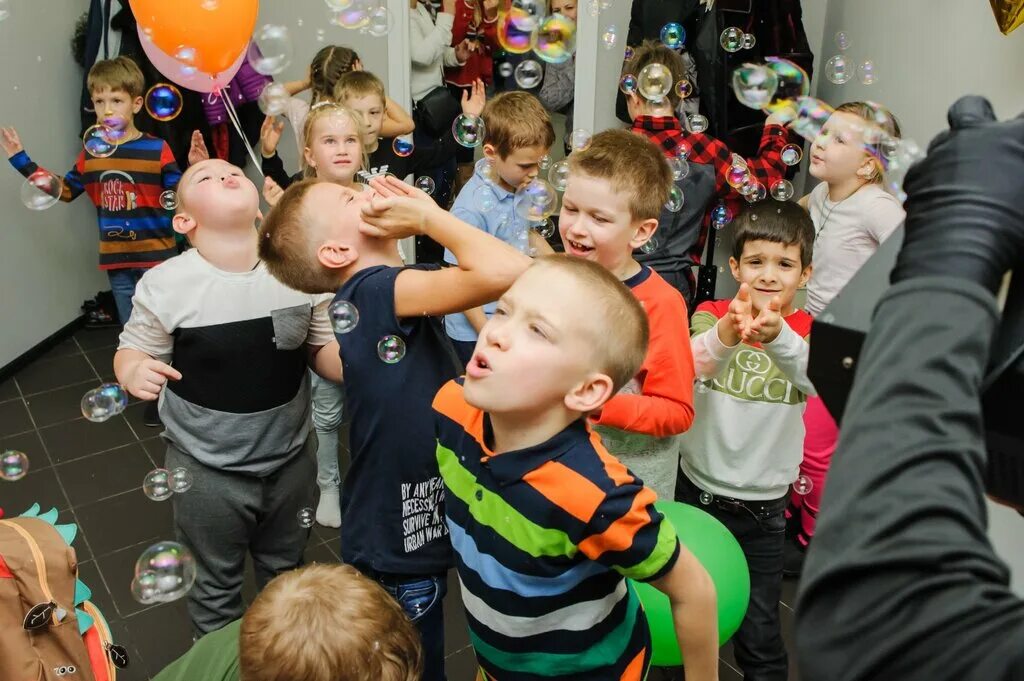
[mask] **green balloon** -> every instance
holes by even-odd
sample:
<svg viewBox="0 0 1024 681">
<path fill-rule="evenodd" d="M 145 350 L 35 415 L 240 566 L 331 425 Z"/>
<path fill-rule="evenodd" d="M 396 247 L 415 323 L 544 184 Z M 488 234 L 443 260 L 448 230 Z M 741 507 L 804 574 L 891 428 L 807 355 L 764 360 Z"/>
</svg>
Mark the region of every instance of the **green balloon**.
<svg viewBox="0 0 1024 681">
<path fill-rule="evenodd" d="M 740 626 L 748 606 L 750 591 L 750 577 L 745 557 L 737 541 L 725 526 L 711 515 L 696 507 L 673 501 L 657 501 L 654 506 L 672 522 L 684 547 L 692 553 L 708 572 L 716 587 L 719 637 L 720 644 L 725 644 Z M 676 666 L 682 663 L 669 598 L 649 584 L 632 581 L 643 606 L 652 638 L 652 666 Z"/>
</svg>

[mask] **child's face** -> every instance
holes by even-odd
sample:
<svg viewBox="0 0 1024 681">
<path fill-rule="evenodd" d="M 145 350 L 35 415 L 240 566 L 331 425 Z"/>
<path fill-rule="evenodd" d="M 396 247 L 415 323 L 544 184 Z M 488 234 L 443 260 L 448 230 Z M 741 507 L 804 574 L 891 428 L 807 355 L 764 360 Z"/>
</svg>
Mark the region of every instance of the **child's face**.
<svg viewBox="0 0 1024 681">
<path fill-rule="evenodd" d="M 359 97 L 348 96 L 344 102 L 347 106 L 360 114 L 363 118 L 365 124 L 362 131 L 362 140 L 364 147 L 371 148 L 377 143 L 382 125 L 385 108 L 384 102 L 378 94 L 370 94 Z"/>
<path fill-rule="evenodd" d="M 514 190 L 536 178 L 539 173 L 541 160 L 550 150 L 544 146 L 525 147 L 514 150 L 506 157 L 502 158 L 491 144 L 484 144 L 484 155 L 491 163 L 494 171 L 505 184 L 507 189 Z"/>
<path fill-rule="evenodd" d="M 596 178 L 580 173 L 571 173 L 563 199 L 559 220 L 560 235 L 566 254 L 597 262 L 613 273 L 618 274 L 633 260 L 633 250 L 640 247 L 651 238 L 657 225 L 657 220 L 638 221 L 633 219 L 627 194 L 614 188 L 609 180 Z"/>
<path fill-rule="evenodd" d="M 567 396 L 593 373 L 594 359 L 593 347 L 599 337 L 589 305 L 583 302 L 594 298 L 578 281 L 564 273 L 548 267 L 532 267 L 521 276 L 499 301 L 495 312 L 481 330 L 473 356 L 466 369 L 465 396 L 470 405 L 492 413 L 527 415 L 543 413 L 566 404 Z M 551 291 L 559 291 L 560 295 L 552 296 Z"/>
<path fill-rule="evenodd" d="M 575 23 L 577 20 L 577 0 L 551 0 L 551 13 L 553 14 L 557 13 L 570 19 Z"/>
<path fill-rule="evenodd" d="M 128 92 L 121 90 L 114 90 L 107 87 L 91 92 L 92 105 L 96 113 L 97 122 L 117 130 L 122 130 L 132 123 L 135 115 L 140 111 L 143 104 L 142 96 L 133 98 Z"/>
<path fill-rule="evenodd" d="M 363 148 L 361 135 L 354 122 L 348 115 L 325 115 L 315 122 L 310 132 L 304 152 L 307 165 L 314 168 L 318 179 L 345 185 L 352 185 L 356 173 L 361 169 Z"/>
<path fill-rule="evenodd" d="M 185 215 L 192 220 L 185 220 L 194 227 L 252 225 L 259 212 L 259 194 L 254 184 L 248 179 L 240 168 L 220 159 L 208 159 L 191 166 L 182 177 L 178 189 L 180 209 L 179 217 Z"/>
<path fill-rule="evenodd" d="M 763 240 L 746 241 L 739 261 L 730 257 L 730 267 L 735 280 L 741 284 L 745 283 L 750 286 L 752 305 L 757 312 L 763 309 L 775 296 L 781 300 L 783 314 L 789 314 L 792 310 L 792 302 L 798 289 L 805 285 L 811 274 L 811 265 L 801 268 L 801 248 L 799 244 L 785 244 Z"/>
<path fill-rule="evenodd" d="M 864 134 L 866 123 L 855 115 L 845 112 L 836 112 L 831 115 L 814 141 L 811 148 L 810 172 L 812 176 L 829 183 L 841 182 L 856 178 L 867 180 L 872 174 L 875 161 L 865 150 Z"/>
</svg>

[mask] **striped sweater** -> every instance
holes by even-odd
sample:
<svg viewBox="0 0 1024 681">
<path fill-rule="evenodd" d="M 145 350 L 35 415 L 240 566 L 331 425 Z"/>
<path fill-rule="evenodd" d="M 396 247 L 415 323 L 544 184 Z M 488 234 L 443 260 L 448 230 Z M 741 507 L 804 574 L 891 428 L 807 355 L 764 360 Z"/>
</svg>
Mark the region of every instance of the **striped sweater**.
<svg viewBox="0 0 1024 681">
<path fill-rule="evenodd" d="M 652 506 L 656 496 L 606 450 L 582 418 L 541 445 L 496 455 L 488 448 L 489 416 L 465 403 L 461 380 L 446 383 L 433 401 L 437 417 L 437 458 L 445 489 L 445 508 L 471 639 L 486 680 L 639 681 L 645 676 L 650 657 L 650 634 L 635 590 L 625 577 L 645 581 L 656 580 L 672 569 L 680 550 L 675 528 Z"/>
<path fill-rule="evenodd" d="M 133 268 L 150 268 L 176 255 L 175 235 L 171 223 L 171 213 L 161 207 L 160 197 L 163 191 L 176 188 L 181 175 L 169 146 L 164 140 L 144 133 L 140 138 L 120 145 L 109 158 L 97 158 L 81 151 L 74 166 L 64 177 L 60 201 L 71 202 L 85 191 L 97 208 L 100 235 L 99 250 L 99 269 L 106 270 Z M 24 150 L 10 158 L 11 165 L 27 178 L 40 168 Z"/>
</svg>

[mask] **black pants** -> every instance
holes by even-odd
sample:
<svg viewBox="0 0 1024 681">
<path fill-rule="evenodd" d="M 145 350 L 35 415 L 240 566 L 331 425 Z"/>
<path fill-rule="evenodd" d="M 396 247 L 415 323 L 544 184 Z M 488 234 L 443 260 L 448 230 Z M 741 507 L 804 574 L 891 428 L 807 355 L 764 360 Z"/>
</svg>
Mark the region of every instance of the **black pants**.
<svg viewBox="0 0 1024 681">
<path fill-rule="evenodd" d="M 749 606 L 741 626 L 733 638 L 735 657 L 746 681 L 785 681 L 788 677 L 788 659 L 781 633 L 779 602 L 782 586 L 786 496 L 775 500 L 738 502 L 719 497 L 704 505 L 700 500 L 702 491 L 681 472 L 677 477 L 675 499 L 699 508 L 709 513 L 725 525 L 739 542 L 748 563 L 751 585 Z"/>
<path fill-rule="evenodd" d="M 456 354 L 461 361 L 464 367 L 467 366 L 474 353 L 476 345 L 476 341 L 460 341 L 452 339 L 452 345 L 455 350 Z"/>
</svg>

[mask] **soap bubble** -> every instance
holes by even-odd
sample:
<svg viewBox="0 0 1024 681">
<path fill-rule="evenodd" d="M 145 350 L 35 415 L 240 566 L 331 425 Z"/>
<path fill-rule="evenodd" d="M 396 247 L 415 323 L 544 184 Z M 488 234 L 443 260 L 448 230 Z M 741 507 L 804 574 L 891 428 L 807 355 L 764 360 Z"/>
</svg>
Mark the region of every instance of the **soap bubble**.
<svg viewBox="0 0 1024 681">
<path fill-rule="evenodd" d="M 341 11 L 348 8 L 352 4 L 353 0 L 325 0 L 325 4 L 330 11 L 335 12 Z"/>
<path fill-rule="evenodd" d="M 552 160 L 550 155 L 544 155 L 538 163 L 539 171 L 545 171 L 549 170 L 552 164 Z"/>
<path fill-rule="evenodd" d="M 406 353 L 406 345 L 403 339 L 394 335 L 388 335 L 380 339 L 377 346 L 377 353 L 379 358 L 384 362 L 388 364 L 394 364 L 402 360 Z"/>
<path fill-rule="evenodd" d="M 593 17 L 598 17 L 600 13 L 600 4 L 599 0 L 588 0 L 587 5 L 587 9 L 589 13 Z"/>
<path fill-rule="evenodd" d="M 171 602 L 184 596 L 192 587 L 196 578 L 196 567 L 195 560 L 190 550 L 182 544 L 171 541 L 162 541 L 147 548 L 136 561 L 135 574 L 137 578 L 144 576 L 148 579 L 155 577 L 155 589 L 154 600 L 161 602 Z"/>
<path fill-rule="evenodd" d="M 752 34 L 746 33 L 743 37 L 742 44 L 742 48 L 747 50 L 752 49 L 756 44 L 756 37 Z"/>
<path fill-rule="evenodd" d="M 665 65 L 658 63 L 650 63 L 640 71 L 637 81 L 637 92 L 646 99 L 656 103 L 661 101 L 666 97 L 673 87 L 673 79 L 671 71 Z"/>
<path fill-rule="evenodd" d="M 788 166 L 793 166 L 799 164 L 803 157 L 803 153 L 800 146 L 793 144 L 787 144 L 781 151 L 781 160 Z"/>
<path fill-rule="evenodd" d="M 828 80 L 835 84 L 845 84 L 852 78 L 853 74 L 851 66 L 848 63 L 845 56 L 840 54 L 832 57 L 825 63 L 825 75 Z"/>
<path fill-rule="evenodd" d="M 454 121 L 452 125 L 452 129 L 455 140 L 462 146 L 468 148 L 474 148 L 479 146 L 483 143 L 485 135 L 485 126 L 482 117 L 471 114 L 460 114 Z"/>
<path fill-rule="evenodd" d="M 385 6 L 380 6 L 370 10 L 366 30 L 371 36 L 378 37 L 383 37 L 389 33 L 393 24 L 392 17 L 389 9 Z"/>
<path fill-rule="evenodd" d="M 618 34 L 617 27 L 613 24 L 606 27 L 602 35 L 602 44 L 605 49 L 611 49 L 616 45 Z"/>
<path fill-rule="evenodd" d="M 660 32 L 660 38 L 662 43 L 667 47 L 674 50 L 683 47 L 686 37 L 686 32 L 682 25 L 676 22 L 671 22 L 663 26 Z"/>
<path fill-rule="evenodd" d="M 635 51 L 633 47 L 627 46 L 624 52 L 624 61 L 628 61 L 632 60 L 635 55 Z"/>
<path fill-rule="evenodd" d="M 790 181 L 783 179 L 773 183 L 770 190 L 772 198 L 778 201 L 788 201 L 794 196 L 794 187 Z"/>
<path fill-rule="evenodd" d="M 173 211 L 177 209 L 178 205 L 178 198 L 176 193 L 172 190 L 167 190 L 162 192 L 159 198 L 159 201 L 162 208 L 167 211 Z"/>
<path fill-rule="evenodd" d="M 158 468 L 149 472 L 145 477 L 143 483 L 143 493 L 150 499 L 154 501 L 163 501 L 168 499 L 172 496 L 173 491 L 170 487 L 170 472 L 163 468 Z"/>
<path fill-rule="evenodd" d="M 503 78 L 507 78 L 513 75 L 513 65 L 509 62 L 505 61 L 500 63 L 498 70 L 499 75 Z"/>
<path fill-rule="evenodd" d="M 728 52 L 733 53 L 740 51 L 743 47 L 744 36 L 744 32 L 738 28 L 734 27 L 728 27 L 722 33 L 720 37 L 720 43 L 724 50 Z"/>
<path fill-rule="evenodd" d="M 182 109 L 182 97 L 178 88 L 173 85 L 165 83 L 159 83 L 149 89 L 145 98 L 145 107 L 148 114 L 156 120 L 164 122 L 172 120 L 180 114 Z"/>
<path fill-rule="evenodd" d="M 636 91 L 637 87 L 637 79 L 635 75 L 630 73 L 626 73 L 620 78 L 619 88 L 622 93 L 627 95 Z"/>
<path fill-rule="evenodd" d="M 744 165 L 733 163 L 726 172 L 726 182 L 732 187 L 737 189 L 743 186 L 749 176 L 749 169 Z"/>
<path fill-rule="evenodd" d="M 512 0 L 511 7 L 514 11 L 514 15 L 511 20 L 515 23 L 516 27 L 523 31 L 531 31 L 536 29 L 546 14 L 546 3 L 541 0 Z"/>
<path fill-rule="evenodd" d="M 29 458 L 22 452 L 14 450 L 6 450 L 0 456 L 0 480 L 11 482 L 17 481 L 23 478 L 27 474 L 29 466 Z"/>
<path fill-rule="evenodd" d="M 104 422 L 116 415 L 122 413 L 128 404 L 128 396 L 123 387 L 116 383 L 106 383 L 89 391 L 81 398 L 80 405 L 82 414 L 88 420 L 95 423 Z"/>
<path fill-rule="evenodd" d="M 410 156 L 414 150 L 414 145 L 413 136 L 411 134 L 399 136 L 394 138 L 392 144 L 392 149 L 396 156 L 404 158 Z"/>
<path fill-rule="evenodd" d="M 857 66 L 857 71 L 860 82 L 865 85 L 871 85 L 875 83 L 876 77 L 874 62 L 871 60 L 866 60 Z"/>
<path fill-rule="evenodd" d="M 745 64 L 734 70 L 732 78 L 732 86 L 737 98 L 743 105 L 753 109 L 762 109 L 771 102 L 778 88 L 778 78 L 774 72 L 762 65 L 756 64 Z"/>
<path fill-rule="evenodd" d="M 352 0 L 346 8 L 335 13 L 332 20 L 335 25 L 348 30 L 367 29 L 369 23 L 371 18 L 371 8 L 369 0 Z"/>
<path fill-rule="evenodd" d="M 59 200 L 62 193 L 63 184 L 61 179 L 44 169 L 38 169 L 27 177 L 21 187 L 21 200 L 26 207 L 32 210 L 44 210 L 56 204 Z"/>
<path fill-rule="evenodd" d="M 133 577 L 130 587 L 130 591 L 134 599 L 140 603 L 147 605 L 158 603 L 158 599 L 157 576 L 155 572 L 147 570 Z"/>
<path fill-rule="evenodd" d="M 433 178 L 429 176 L 421 176 L 415 180 L 414 186 L 429 195 L 433 194 L 436 188 Z"/>
<path fill-rule="evenodd" d="M 688 160 L 691 150 L 688 144 L 684 142 L 679 141 L 675 150 L 676 156 L 683 160 Z"/>
<path fill-rule="evenodd" d="M 656 236 L 653 236 L 640 246 L 640 251 L 643 253 L 648 255 L 654 253 L 658 249 L 660 245 L 658 240 Z"/>
<path fill-rule="evenodd" d="M 487 213 L 493 210 L 497 205 L 497 198 L 491 188 L 486 185 L 481 185 L 473 193 L 474 205 L 480 212 Z"/>
<path fill-rule="evenodd" d="M 258 98 L 258 105 L 260 110 L 265 114 L 269 116 L 275 116 L 283 114 L 288 108 L 290 96 L 282 83 L 272 82 L 266 85 L 261 92 Z"/>
<path fill-rule="evenodd" d="M 720 230 L 730 223 L 732 219 L 732 215 L 730 210 L 724 205 L 720 204 L 712 210 L 711 217 L 711 222 L 713 229 Z"/>
<path fill-rule="evenodd" d="M 709 120 L 703 114 L 691 114 L 687 119 L 687 128 L 694 133 L 703 133 L 709 128 Z"/>
<path fill-rule="evenodd" d="M 549 63 L 558 64 L 568 61 L 576 50 L 576 23 L 560 14 L 554 14 L 543 20 L 537 30 L 535 52 L 540 59 Z"/>
<path fill-rule="evenodd" d="M 535 88 L 540 85 L 544 74 L 543 69 L 539 63 L 533 60 L 525 60 L 518 64 L 515 69 L 515 81 L 519 87 L 529 90 Z"/>
<path fill-rule="evenodd" d="M 304 507 L 297 514 L 298 525 L 302 528 L 307 529 L 312 527 L 315 521 L 315 514 L 312 508 Z"/>
<path fill-rule="evenodd" d="M 685 78 L 678 81 L 675 86 L 675 90 L 680 99 L 686 99 L 692 94 L 693 90 L 692 82 Z"/>
<path fill-rule="evenodd" d="M 755 203 L 764 200 L 768 194 L 767 190 L 764 185 L 754 180 L 750 185 L 750 189 L 745 197 L 748 203 Z"/>
<path fill-rule="evenodd" d="M 569 174 L 569 166 L 568 162 L 563 160 L 553 164 L 549 172 L 548 176 L 550 183 L 557 191 L 564 192 L 567 186 Z"/>
<path fill-rule="evenodd" d="M 838 48 L 842 51 L 846 51 L 851 45 L 851 41 L 848 34 L 844 31 L 838 31 L 835 35 L 835 41 Z"/>
<path fill-rule="evenodd" d="M 555 212 L 558 200 L 556 190 L 548 183 L 539 179 L 534 179 L 516 193 L 515 210 L 517 214 L 528 222 L 540 222 Z"/>
<path fill-rule="evenodd" d="M 572 151 L 584 151 L 590 147 L 592 140 L 592 134 L 590 131 L 583 128 L 577 128 L 570 133 L 569 145 Z"/>
<path fill-rule="evenodd" d="M 690 168 L 688 162 L 684 159 L 677 156 L 668 158 L 668 163 L 673 175 L 673 180 L 680 180 L 686 177 L 689 173 Z"/>
<path fill-rule="evenodd" d="M 345 334 L 351 332 L 357 325 L 359 321 L 359 314 L 357 309 L 354 304 L 346 300 L 336 300 L 328 307 L 328 314 L 334 333 L 339 334 Z"/>
<path fill-rule="evenodd" d="M 117 148 L 116 140 L 117 134 L 110 128 L 103 125 L 93 125 L 84 132 L 83 139 L 83 145 L 86 152 L 96 158 L 107 158 L 113 155 Z"/>
<path fill-rule="evenodd" d="M 499 15 L 497 30 L 498 41 L 503 49 L 512 54 L 524 54 L 533 49 L 537 39 L 537 30 L 523 30 L 517 25 L 521 22 L 529 22 L 529 18 L 522 10 L 512 9 L 507 12 Z"/>
<path fill-rule="evenodd" d="M 679 211 L 683 207 L 684 201 L 684 196 L 682 190 L 677 186 L 673 185 L 670 190 L 668 199 L 665 204 L 665 208 L 669 211 L 675 213 Z"/>
<path fill-rule="evenodd" d="M 799 495 L 805 495 L 811 492 L 813 488 L 813 482 L 807 475 L 800 475 L 794 482 L 792 486 L 794 492 L 795 492 Z"/>
<path fill-rule="evenodd" d="M 530 223 L 531 228 L 542 238 L 547 239 L 553 236 L 555 232 L 555 226 L 553 221 L 547 217 L 539 221 L 534 221 Z"/>
<path fill-rule="evenodd" d="M 317 29 L 315 34 L 315 38 L 317 42 L 324 42 L 325 38 L 325 33 L 324 29 Z"/>
<path fill-rule="evenodd" d="M 789 125 L 792 130 L 806 139 L 813 142 L 821 133 L 822 128 L 834 111 L 832 107 L 823 101 L 810 97 L 802 97 L 797 100 L 796 115 L 794 119 Z"/>
<path fill-rule="evenodd" d="M 711 504 L 714 498 L 712 494 L 706 491 L 701 491 L 699 496 L 699 500 L 701 504 L 706 506 Z M 698 388 L 698 392 L 703 393 L 707 393 L 709 389 L 704 383 L 700 383 Z"/>
<path fill-rule="evenodd" d="M 275 75 L 281 73 L 291 62 L 293 54 L 292 42 L 287 27 L 281 25 L 267 24 L 260 28 L 254 35 L 248 49 L 247 59 L 252 68 L 258 73 L 265 75 Z"/>
<path fill-rule="evenodd" d="M 170 485 L 172 493 L 186 493 L 192 488 L 194 480 L 192 473 L 187 469 L 183 467 L 176 467 L 170 471 Z"/>
</svg>

